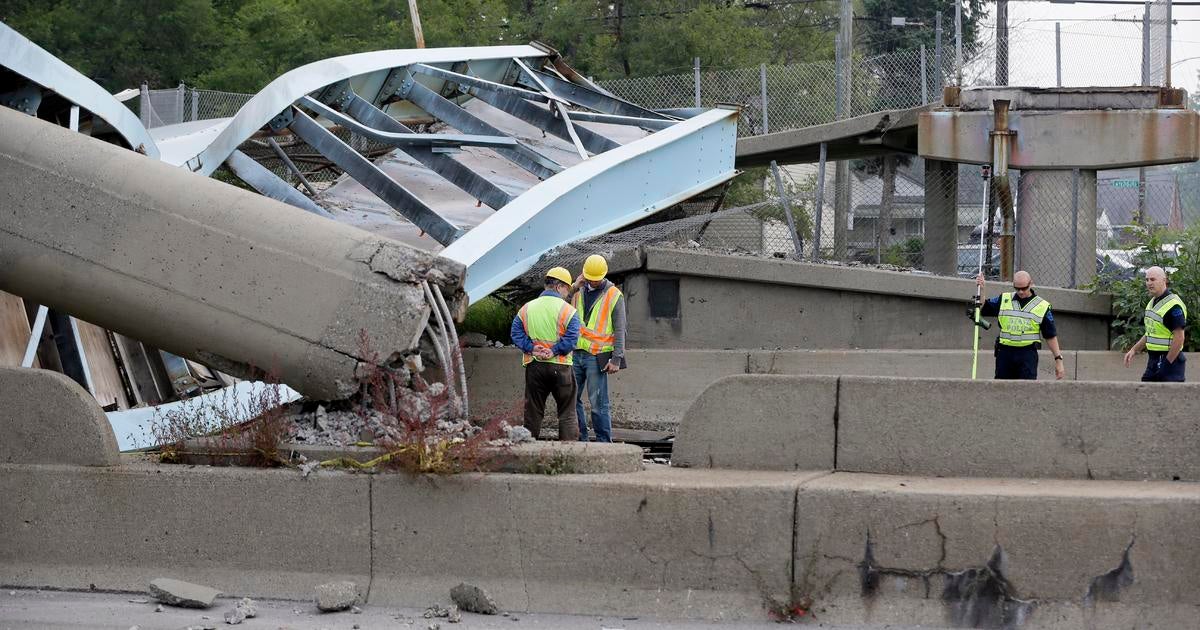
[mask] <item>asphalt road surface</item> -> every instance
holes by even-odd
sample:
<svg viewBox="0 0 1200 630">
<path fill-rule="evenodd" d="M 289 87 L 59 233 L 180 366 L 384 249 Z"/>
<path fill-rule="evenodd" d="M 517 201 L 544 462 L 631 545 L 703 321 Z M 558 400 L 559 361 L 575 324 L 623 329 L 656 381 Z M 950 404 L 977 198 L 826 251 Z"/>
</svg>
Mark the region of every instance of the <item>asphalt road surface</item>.
<svg viewBox="0 0 1200 630">
<path fill-rule="evenodd" d="M 492 616 L 462 613 L 460 623 L 451 623 L 443 618 L 425 619 L 423 609 L 365 606 L 361 612 L 320 613 L 312 602 L 257 600 L 258 616 L 235 626 L 224 623 L 224 612 L 234 609 L 235 599 L 221 598 L 208 610 L 162 607 L 162 612 L 156 612 L 157 604 L 150 596 L 141 594 L 92 593 L 6 589 L 0 592 L 0 630 L 46 629 L 181 630 L 192 628 L 263 630 L 356 630 L 385 629 L 442 630 L 516 630 L 530 628 L 553 630 L 654 630 L 713 629 L 779 630 L 790 625 L 770 622 L 746 622 L 710 623 L 613 616 L 508 613 Z M 919 627 L 883 626 L 829 626 L 811 621 L 803 625 L 838 630 L 915 630 Z"/>
</svg>

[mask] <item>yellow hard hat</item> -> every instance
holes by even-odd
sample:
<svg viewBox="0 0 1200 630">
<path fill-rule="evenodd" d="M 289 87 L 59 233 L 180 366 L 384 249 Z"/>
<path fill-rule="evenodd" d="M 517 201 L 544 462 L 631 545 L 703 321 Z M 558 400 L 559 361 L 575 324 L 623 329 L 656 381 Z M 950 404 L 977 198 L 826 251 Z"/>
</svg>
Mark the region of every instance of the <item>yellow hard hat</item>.
<svg viewBox="0 0 1200 630">
<path fill-rule="evenodd" d="M 546 273 L 546 277 L 558 280 L 568 285 L 573 285 L 573 280 L 569 271 L 565 268 L 560 266 L 552 268 Z"/>
<path fill-rule="evenodd" d="M 597 281 L 603 279 L 606 275 L 608 270 L 608 266 L 604 257 L 597 254 L 593 254 L 588 257 L 585 262 L 583 268 L 583 275 L 586 280 L 593 281 Z"/>
</svg>

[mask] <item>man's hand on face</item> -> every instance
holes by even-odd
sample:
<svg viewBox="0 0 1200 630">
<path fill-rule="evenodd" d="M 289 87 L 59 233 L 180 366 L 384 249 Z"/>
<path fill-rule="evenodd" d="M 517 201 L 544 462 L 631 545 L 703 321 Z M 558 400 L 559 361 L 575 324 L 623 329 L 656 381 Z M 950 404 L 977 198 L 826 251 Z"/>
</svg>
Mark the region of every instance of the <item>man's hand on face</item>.
<svg viewBox="0 0 1200 630">
<path fill-rule="evenodd" d="M 573 289 L 577 291 L 582 288 L 585 281 L 583 274 L 579 274 L 576 279 L 573 285 Z"/>
</svg>

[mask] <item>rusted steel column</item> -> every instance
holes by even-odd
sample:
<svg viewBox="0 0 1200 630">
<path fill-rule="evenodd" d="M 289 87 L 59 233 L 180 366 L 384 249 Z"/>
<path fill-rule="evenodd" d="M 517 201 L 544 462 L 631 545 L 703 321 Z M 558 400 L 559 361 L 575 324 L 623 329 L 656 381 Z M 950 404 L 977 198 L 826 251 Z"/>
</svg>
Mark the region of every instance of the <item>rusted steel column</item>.
<svg viewBox="0 0 1200 630">
<path fill-rule="evenodd" d="M 384 364 L 414 352 L 430 313 L 420 281 L 438 284 L 455 310 L 463 306 L 462 265 L 166 164 L 0 107 L 0 198 L 5 199 L 0 217 L 0 288 L 234 375 L 250 378 L 264 369 L 311 398 L 343 398 L 356 390 L 355 372 L 360 362 L 371 360 L 359 340 L 364 331 Z"/>
</svg>

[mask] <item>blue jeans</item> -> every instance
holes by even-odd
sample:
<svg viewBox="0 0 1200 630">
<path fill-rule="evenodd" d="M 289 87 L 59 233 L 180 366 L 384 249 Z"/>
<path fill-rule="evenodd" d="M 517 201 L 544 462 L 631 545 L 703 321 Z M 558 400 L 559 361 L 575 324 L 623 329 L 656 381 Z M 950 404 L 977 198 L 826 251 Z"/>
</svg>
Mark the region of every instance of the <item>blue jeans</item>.
<svg viewBox="0 0 1200 630">
<path fill-rule="evenodd" d="M 602 371 L 602 367 L 597 356 L 581 350 L 575 350 L 573 357 L 573 362 L 576 385 L 576 415 L 578 423 L 580 441 L 588 441 L 587 417 L 584 412 L 583 399 L 585 391 L 591 408 L 592 425 L 598 442 L 612 442 L 611 431 L 611 416 L 607 382 L 608 375 Z"/>
</svg>

